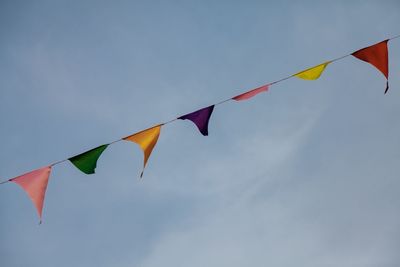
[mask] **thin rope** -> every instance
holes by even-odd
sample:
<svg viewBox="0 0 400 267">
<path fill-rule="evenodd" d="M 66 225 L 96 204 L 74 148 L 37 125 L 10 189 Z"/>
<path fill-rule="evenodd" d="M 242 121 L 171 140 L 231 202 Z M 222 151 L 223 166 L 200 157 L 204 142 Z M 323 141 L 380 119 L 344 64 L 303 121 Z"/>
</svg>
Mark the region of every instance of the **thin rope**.
<svg viewBox="0 0 400 267">
<path fill-rule="evenodd" d="M 162 124 L 163 125 L 165 125 L 173 122 L 177 120 L 178 120 L 178 118 L 174 118 L 174 119 L 168 121 Z"/>
<path fill-rule="evenodd" d="M 400 33 L 399 35 L 389 38 L 388 40 L 391 40 L 396 39 L 400 37 Z"/>
</svg>

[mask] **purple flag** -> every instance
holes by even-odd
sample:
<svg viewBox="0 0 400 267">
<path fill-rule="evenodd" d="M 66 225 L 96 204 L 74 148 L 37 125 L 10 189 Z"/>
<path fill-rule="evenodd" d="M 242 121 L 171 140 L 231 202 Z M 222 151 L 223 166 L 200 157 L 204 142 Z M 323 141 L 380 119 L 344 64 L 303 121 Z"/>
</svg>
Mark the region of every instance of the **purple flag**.
<svg viewBox="0 0 400 267">
<path fill-rule="evenodd" d="M 208 123 L 214 108 L 214 105 L 207 107 L 188 114 L 182 116 L 177 119 L 185 120 L 188 119 L 192 121 L 198 128 L 201 133 L 205 136 L 208 136 Z"/>
</svg>

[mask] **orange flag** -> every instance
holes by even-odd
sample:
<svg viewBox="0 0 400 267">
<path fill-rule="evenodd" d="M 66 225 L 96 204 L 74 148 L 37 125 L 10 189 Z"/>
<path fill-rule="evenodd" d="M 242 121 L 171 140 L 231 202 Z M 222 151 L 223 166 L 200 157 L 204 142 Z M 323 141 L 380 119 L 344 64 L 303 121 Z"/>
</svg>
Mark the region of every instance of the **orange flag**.
<svg viewBox="0 0 400 267">
<path fill-rule="evenodd" d="M 389 88 L 388 79 L 388 73 L 389 75 L 388 66 L 388 53 L 387 42 L 390 40 L 385 40 L 381 42 L 365 48 L 359 50 L 351 54 L 355 57 L 371 64 L 376 68 L 385 76 L 387 81 L 386 86 L 385 92 L 384 93 L 386 94 Z"/>
<path fill-rule="evenodd" d="M 40 220 L 40 224 L 42 221 L 42 214 L 43 204 L 45 196 L 47 185 L 51 170 L 51 166 L 47 166 L 30 172 L 14 178 L 8 180 L 17 184 L 22 187 L 22 188 L 28 195 L 35 206 L 37 210 Z"/>
<path fill-rule="evenodd" d="M 163 125 L 158 125 L 153 127 L 134 134 L 124 138 L 122 139 L 124 140 L 133 142 L 139 145 L 143 151 L 144 155 L 144 160 L 143 169 L 141 173 L 140 177 L 142 177 L 147 162 L 149 158 L 151 153 L 157 142 L 160 134 L 161 126 Z"/>
</svg>

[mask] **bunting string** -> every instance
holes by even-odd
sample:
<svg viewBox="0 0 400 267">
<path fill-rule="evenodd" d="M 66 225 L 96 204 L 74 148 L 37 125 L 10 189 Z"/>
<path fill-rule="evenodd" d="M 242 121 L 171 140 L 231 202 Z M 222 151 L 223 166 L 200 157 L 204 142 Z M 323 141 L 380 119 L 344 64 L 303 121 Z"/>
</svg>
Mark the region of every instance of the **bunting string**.
<svg viewBox="0 0 400 267">
<path fill-rule="evenodd" d="M 291 78 L 295 77 L 296 74 L 291 74 L 293 75 L 290 75 L 272 82 L 268 83 L 269 86 L 282 82 Z M 353 54 L 346 54 L 346 55 L 339 57 L 329 61 L 331 63 L 341 60 L 352 55 Z M 234 98 L 229 98 L 224 100 L 223 100 L 213 105 L 215 106 L 220 105 L 232 100 Z M 50 166 L 54 166 L 65 162 L 69 160 L 70 159 L 64 159 L 50 164 Z M 160 123 L 160 125 L 166 125 L 176 121 L 179 118 L 175 118 L 163 123 Z M 123 141 L 123 137 L 113 141 L 108 144 L 112 145 L 118 142 Z M 400 34 L 395 36 L 387 39 L 388 41 L 396 39 L 400 37 Z M 3 184 L 9 182 L 9 180 L 4 180 L 0 182 L 0 184 Z"/>
<path fill-rule="evenodd" d="M 144 154 L 144 159 L 143 168 L 140 175 L 142 177 L 148 160 L 158 140 L 162 126 L 169 124 L 178 120 L 191 120 L 196 126 L 202 135 L 207 136 L 209 120 L 214 109 L 217 106 L 233 100 L 240 101 L 249 99 L 260 93 L 268 91 L 271 86 L 294 77 L 306 80 L 315 80 L 319 78 L 329 64 L 336 62 L 345 58 L 351 56 L 368 63 L 372 65 L 384 75 L 386 79 L 386 87 L 384 93 L 386 94 L 389 88 L 388 78 L 389 74 L 388 57 L 388 50 L 387 45 L 388 41 L 399 38 L 400 34 L 388 39 L 345 55 L 309 68 L 261 86 L 233 97 L 228 98 L 217 103 L 159 124 L 146 129 L 97 147 L 72 157 L 55 162 L 49 165 L 8 180 L 0 181 L 0 185 L 9 182 L 13 182 L 21 186 L 26 192 L 36 207 L 41 222 L 44 198 L 50 173 L 53 166 L 69 161 L 77 168 L 85 174 L 91 174 L 95 173 L 97 162 L 102 153 L 110 146 L 121 141 L 128 141 L 136 143 L 142 150 Z"/>
</svg>

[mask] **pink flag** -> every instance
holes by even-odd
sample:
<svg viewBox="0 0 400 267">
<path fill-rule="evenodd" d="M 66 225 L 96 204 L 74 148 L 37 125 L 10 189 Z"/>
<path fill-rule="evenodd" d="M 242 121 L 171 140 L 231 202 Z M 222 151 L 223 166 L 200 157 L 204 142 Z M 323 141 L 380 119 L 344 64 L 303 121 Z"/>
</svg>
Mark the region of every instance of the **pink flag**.
<svg viewBox="0 0 400 267">
<path fill-rule="evenodd" d="M 253 97 L 258 94 L 262 92 L 267 92 L 269 88 L 269 84 L 262 86 L 244 93 L 234 97 L 232 99 L 237 101 L 246 100 Z"/>
<path fill-rule="evenodd" d="M 8 180 L 17 184 L 23 188 L 28 195 L 32 201 L 36 208 L 40 219 L 40 224 L 42 217 L 42 209 L 49 177 L 51 170 L 51 166 L 47 166 L 30 172 L 14 178 Z"/>
</svg>

